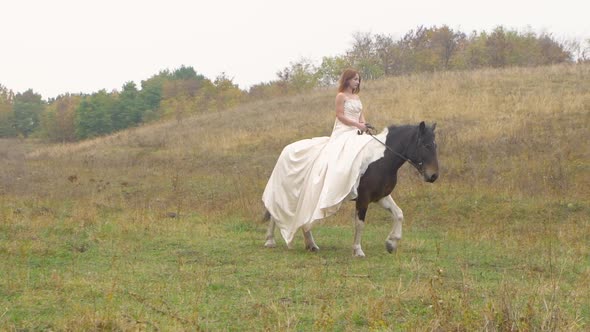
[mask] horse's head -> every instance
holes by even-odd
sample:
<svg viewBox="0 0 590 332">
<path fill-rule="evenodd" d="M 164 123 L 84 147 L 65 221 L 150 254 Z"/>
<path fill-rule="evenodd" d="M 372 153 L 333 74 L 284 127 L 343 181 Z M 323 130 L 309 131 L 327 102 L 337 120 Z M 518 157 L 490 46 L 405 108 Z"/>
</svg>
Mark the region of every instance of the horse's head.
<svg viewBox="0 0 590 332">
<path fill-rule="evenodd" d="M 417 141 L 415 150 L 412 154 L 412 159 L 418 166 L 419 170 L 423 176 L 425 181 L 430 182 L 434 182 L 438 178 L 439 166 L 438 168 L 437 148 L 434 131 L 436 127 L 436 123 L 429 127 L 422 121 L 418 127 Z"/>
</svg>

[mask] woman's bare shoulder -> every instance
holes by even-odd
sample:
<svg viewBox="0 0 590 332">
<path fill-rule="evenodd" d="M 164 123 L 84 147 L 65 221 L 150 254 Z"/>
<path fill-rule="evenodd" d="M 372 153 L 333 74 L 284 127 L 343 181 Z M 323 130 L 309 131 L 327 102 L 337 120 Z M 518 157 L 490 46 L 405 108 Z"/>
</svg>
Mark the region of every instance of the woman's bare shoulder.
<svg viewBox="0 0 590 332">
<path fill-rule="evenodd" d="M 360 100 L 359 96 L 355 94 L 355 95 L 350 96 L 343 92 L 339 92 L 336 96 L 336 101 L 356 100 Z"/>
<path fill-rule="evenodd" d="M 343 103 L 347 98 L 346 94 L 345 94 L 341 92 L 340 92 L 336 95 L 335 99 L 336 103 Z"/>
</svg>

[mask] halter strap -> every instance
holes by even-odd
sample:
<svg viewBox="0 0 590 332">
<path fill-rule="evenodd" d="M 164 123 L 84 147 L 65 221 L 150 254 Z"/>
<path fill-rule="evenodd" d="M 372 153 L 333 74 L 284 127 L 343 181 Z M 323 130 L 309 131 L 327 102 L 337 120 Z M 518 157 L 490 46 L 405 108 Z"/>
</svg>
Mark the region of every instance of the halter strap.
<svg viewBox="0 0 590 332">
<path fill-rule="evenodd" d="M 423 170 L 422 168 L 423 164 L 424 163 L 420 162 L 417 164 L 412 161 L 412 160 L 401 154 L 395 151 L 388 146 L 383 142 L 377 138 L 372 134 L 369 132 L 367 132 L 372 138 L 383 145 L 388 150 L 396 155 L 409 163 L 417 169 L 419 173 L 423 175 Z"/>
</svg>

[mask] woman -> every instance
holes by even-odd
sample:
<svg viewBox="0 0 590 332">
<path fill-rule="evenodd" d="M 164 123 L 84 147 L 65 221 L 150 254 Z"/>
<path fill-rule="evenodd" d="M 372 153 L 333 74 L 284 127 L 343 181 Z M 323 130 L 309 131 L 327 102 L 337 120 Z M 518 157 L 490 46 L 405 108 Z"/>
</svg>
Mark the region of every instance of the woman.
<svg viewBox="0 0 590 332">
<path fill-rule="evenodd" d="M 367 168 L 370 161 L 375 160 L 374 150 L 363 148 L 373 139 L 368 135 L 359 135 L 359 131 L 366 132 L 368 128 L 362 113 L 362 104 L 358 95 L 361 87 L 361 79 L 357 71 L 348 68 L 341 76 L 339 83 L 339 92 L 335 99 L 336 117 L 331 137 L 320 137 L 298 141 L 286 146 L 282 152 L 267 184 L 262 198 L 266 208 L 275 221 L 289 247 L 297 230 L 302 227 L 304 231 L 309 231 L 315 221 L 326 217 L 336 212 L 343 201 L 357 197 L 356 190 L 361 176 Z M 372 154 L 369 161 L 368 154 Z"/>
</svg>

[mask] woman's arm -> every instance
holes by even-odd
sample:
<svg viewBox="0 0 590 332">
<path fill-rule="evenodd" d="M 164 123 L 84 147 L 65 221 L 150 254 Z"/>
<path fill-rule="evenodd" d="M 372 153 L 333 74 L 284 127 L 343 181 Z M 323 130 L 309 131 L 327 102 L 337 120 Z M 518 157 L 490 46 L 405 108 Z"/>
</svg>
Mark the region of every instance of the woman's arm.
<svg viewBox="0 0 590 332">
<path fill-rule="evenodd" d="M 364 118 L 361 113 L 360 121 L 355 121 L 346 117 L 344 113 L 344 103 L 346 99 L 344 94 L 340 93 L 336 96 L 336 102 L 335 100 L 336 108 L 336 117 L 343 123 L 349 126 L 353 126 L 358 128 L 362 131 L 365 131 L 367 129 L 364 123 Z"/>
<path fill-rule="evenodd" d="M 367 124 L 366 123 L 363 112 L 362 111 L 360 117 L 359 122 L 363 124 Z"/>
</svg>

